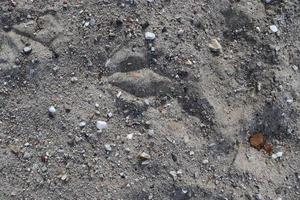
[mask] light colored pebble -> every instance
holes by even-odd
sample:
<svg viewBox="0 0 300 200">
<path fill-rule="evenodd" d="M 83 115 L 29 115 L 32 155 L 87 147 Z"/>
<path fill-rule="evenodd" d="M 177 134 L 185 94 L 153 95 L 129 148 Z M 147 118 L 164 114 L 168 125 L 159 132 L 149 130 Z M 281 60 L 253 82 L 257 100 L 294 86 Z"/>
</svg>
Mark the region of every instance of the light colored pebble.
<svg viewBox="0 0 300 200">
<path fill-rule="evenodd" d="M 51 115 L 52 114 L 56 113 L 56 110 L 54 106 L 50 106 L 48 109 L 48 111 Z"/>
<path fill-rule="evenodd" d="M 276 25 L 271 25 L 270 28 L 273 33 L 279 32 L 278 31 L 278 29 Z"/>
<path fill-rule="evenodd" d="M 145 35 L 145 39 L 148 40 L 154 40 L 156 36 L 155 35 L 153 32 L 146 32 Z"/>
<path fill-rule="evenodd" d="M 97 121 L 96 124 L 97 129 L 100 130 L 107 129 L 108 127 L 107 123 L 104 121 Z"/>
</svg>

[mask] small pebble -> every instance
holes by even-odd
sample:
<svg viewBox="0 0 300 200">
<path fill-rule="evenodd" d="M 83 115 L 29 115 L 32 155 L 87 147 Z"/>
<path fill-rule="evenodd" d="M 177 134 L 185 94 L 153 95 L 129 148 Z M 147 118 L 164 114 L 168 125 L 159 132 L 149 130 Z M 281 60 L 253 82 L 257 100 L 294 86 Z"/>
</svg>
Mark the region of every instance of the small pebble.
<svg viewBox="0 0 300 200">
<path fill-rule="evenodd" d="M 278 152 L 274 154 L 272 154 L 272 158 L 275 159 L 279 158 L 283 156 L 283 152 Z"/>
<path fill-rule="evenodd" d="M 169 173 L 174 180 L 178 179 L 177 178 L 177 172 L 175 171 L 170 171 Z"/>
<path fill-rule="evenodd" d="M 61 180 L 66 181 L 68 177 L 67 174 L 65 174 L 61 176 Z"/>
<path fill-rule="evenodd" d="M 111 152 L 112 150 L 112 148 L 110 144 L 105 144 L 104 146 L 106 151 Z"/>
<path fill-rule="evenodd" d="M 222 47 L 220 43 L 219 43 L 217 39 L 212 39 L 208 46 L 210 50 L 214 53 L 217 53 L 218 54 L 222 52 Z"/>
<path fill-rule="evenodd" d="M 154 40 L 156 36 L 155 35 L 153 32 L 146 32 L 145 35 L 145 39 L 148 40 Z"/>
<path fill-rule="evenodd" d="M 79 123 L 79 127 L 82 128 L 84 128 L 86 126 L 86 122 L 84 121 L 83 121 Z"/>
<path fill-rule="evenodd" d="M 299 66 L 293 65 L 292 64 L 292 68 L 294 71 L 298 71 L 299 68 L 297 67 Z"/>
<path fill-rule="evenodd" d="M 33 49 L 29 46 L 25 46 L 27 47 L 24 47 L 23 52 L 26 54 L 30 54 L 32 50 Z"/>
<path fill-rule="evenodd" d="M 206 159 L 202 161 L 202 164 L 208 164 L 210 162 Z"/>
<path fill-rule="evenodd" d="M 107 115 L 108 118 L 112 118 L 113 115 L 112 112 L 108 112 Z"/>
<path fill-rule="evenodd" d="M 270 28 L 273 33 L 279 32 L 278 31 L 278 30 L 277 26 L 273 25 L 271 25 Z"/>
<path fill-rule="evenodd" d="M 72 83 L 74 83 L 78 81 L 78 78 L 76 77 L 72 77 L 71 80 Z"/>
<path fill-rule="evenodd" d="M 127 135 L 127 139 L 131 140 L 132 138 L 133 140 L 133 135 L 135 134 L 132 133 Z"/>
<path fill-rule="evenodd" d="M 140 153 L 138 157 L 142 160 L 147 160 L 151 159 L 151 156 L 148 154 L 144 152 L 141 153 L 141 155 Z"/>
<path fill-rule="evenodd" d="M 48 109 L 48 111 L 50 116 L 54 116 L 56 112 L 56 110 L 54 106 L 50 106 Z"/>
<path fill-rule="evenodd" d="M 104 121 L 97 121 L 96 124 L 97 129 L 100 130 L 107 129 L 108 127 L 107 123 Z"/>
</svg>

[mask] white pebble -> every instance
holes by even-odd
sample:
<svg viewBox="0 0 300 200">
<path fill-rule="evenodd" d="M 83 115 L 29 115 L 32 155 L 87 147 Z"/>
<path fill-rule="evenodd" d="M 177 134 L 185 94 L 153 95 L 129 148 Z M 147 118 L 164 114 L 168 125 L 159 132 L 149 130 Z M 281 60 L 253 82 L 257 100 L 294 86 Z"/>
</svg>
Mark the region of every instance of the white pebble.
<svg viewBox="0 0 300 200">
<path fill-rule="evenodd" d="M 104 147 L 105 145 L 105 150 L 110 152 L 111 150 L 112 152 L 112 148 L 110 144 L 105 144 Z"/>
<path fill-rule="evenodd" d="M 271 25 L 270 28 L 273 33 L 279 32 L 278 31 L 278 30 L 277 26 L 273 25 Z"/>
<path fill-rule="evenodd" d="M 208 164 L 210 162 L 206 159 L 202 161 L 202 164 Z"/>
<path fill-rule="evenodd" d="M 274 154 L 272 154 L 272 158 L 275 159 L 279 158 L 283 156 L 283 152 L 278 152 Z"/>
<path fill-rule="evenodd" d="M 97 129 L 101 130 L 109 128 L 108 127 L 108 126 L 106 122 L 104 121 L 97 121 L 96 124 Z"/>
<path fill-rule="evenodd" d="M 127 135 L 127 139 L 131 140 L 132 138 L 133 140 L 133 133 Z"/>
<path fill-rule="evenodd" d="M 82 128 L 86 126 L 86 122 L 84 121 L 83 121 L 79 123 L 79 126 Z"/>
<path fill-rule="evenodd" d="M 107 115 L 108 118 L 112 118 L 113 114 L 112 112 L 108 112 Z"/>
<path fill-rule="evenodd" d="M 48 109 L 49 113 L 53 114 L 57 111 L 56 110 L 54 106 L 50 106 Z"/>
<path fill-rule="evenodd" d="M 156 37 L 154 33 L 150 32 L 146 32 L 145 35 L 145 39 L 148 40 L 154 40 L 155 38 Z"/>
</svg>

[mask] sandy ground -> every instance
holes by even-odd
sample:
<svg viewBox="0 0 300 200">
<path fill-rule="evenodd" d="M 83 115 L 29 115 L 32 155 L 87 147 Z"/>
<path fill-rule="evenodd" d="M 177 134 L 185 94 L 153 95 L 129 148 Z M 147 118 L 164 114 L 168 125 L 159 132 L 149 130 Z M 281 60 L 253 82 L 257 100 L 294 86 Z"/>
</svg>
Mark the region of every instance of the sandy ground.
<svg viewBox="0 0 300 200">
<path fill-rule="evenodd" d="M 300 4 L 298 0 L 184 0 L 0 0 L 0 200 L 29 199 L 104 200 L 108 199 L 149 200 L 296 200 L 300 199 L 300 122 L 299 118 L 300 104 Z M 249 143 L 249 137 L 258 131 L 268 148 L 260 144 Z"/>
</svg>

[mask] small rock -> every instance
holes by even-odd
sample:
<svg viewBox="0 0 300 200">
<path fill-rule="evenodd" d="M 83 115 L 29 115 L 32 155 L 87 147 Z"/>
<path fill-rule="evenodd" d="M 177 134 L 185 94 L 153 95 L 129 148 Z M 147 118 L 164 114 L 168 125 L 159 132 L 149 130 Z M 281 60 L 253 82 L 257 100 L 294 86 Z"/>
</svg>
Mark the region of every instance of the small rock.
<svg viewBox="0 0 300 200">
<path fill-rule="evenodd" d="M 144 152 L 143 152 L 139 154 L 138 157 L 139 159 L 144 160 L 150 160 L 151 158 L 152 157 L 148 154 Z"/>
<path fill-rule="evenodd" d="M 181 29 L 177 32 L 177 36 L 180 37 L 184 34 L 184 30 L 182 29 Z"/>
<path fill-rule="evenodd" d="M 24 47 L 23 52 L 26 54 L 30 54 L 32 50 L 33 49 L 29 46 L 25 46 L 27 47 Z"/>
<path fill-rule="evenodd" d="M 177 172 L 175 171 L 170 171 L 169 173 L 174 180 L 178 179 L 177 178 Z"/>
<path fill-rule="evenodd" d="M 109 152 L 113 151 L 112 150 L 112 148 L 110 144 L 105 144 L 104 147 L 105 145 L 105 150 Z"/>
<path fill-rule="evenodd" d="M 71 80 L 72 83 L 74 83 L 78 82 L 78 78 L 76 77 L 72 77 Z"/>
<path fill-rule="evenodd" d="M 55 107 L 54 106 L 50 106 L 48 109 L 48 112 L 51 117 L 53 117 L 55 115 L 56 111 Z"/>
<path fill-rule="evenodd" d="M 86 122 L 84 121 L 83 121 L 79 123 L 79 127 L 82 128 L 84 128 L 86 126 Z"/>
<path fill-rule="evenodd" d="M 255 197 L 256 200 L 263 200 L 264 199 L 262 195 L 260 194 L 256 194 Z"/>
<path fill-rule="evenodd" d="M 122 92 L 120 90 L 117 95 L 116 94 L 117 98 L 120 98 L 122 94 Z"/>
<path fill-rule="evenodd" d="M 155 35 L 153 32 L 146 32 L 145 35 L 145 39 L 148 40 L 154 40 L 156 36 Z"/>
<path fill-rule="evenodd" d="M 273 33 L 279 32 L 278 31 L 278 30 L 277 26 L 273 25 L 271 25 L 270 28 Z"/>
<path fill-rule="evenodd" d="M 294 71 L 298 71 L 299 68 L 297 67 L 299 66 L 293 65 L 292 66 L 292 67 Z"/>
<path fill-rule="evenodd" d="M 272 154 L 272 158 L 274 159 L 281 158 L 283 156 L 283 152 L 278 152 L 274 154 Z"/>
<path fill-rule="evenodd" d="M 208 164 L 210 162 L 206 159 L 202 161 L 202 164 Z"/>
<path fill-rule="evenodd" d="M 151 137 L 155 136 L 154 135 L 154 131 L 155 130 L 151 129 L 148 131 L 148 135 Z"/>
<path fill-rule="evenodd" d="M 67 174 L 63 174 L 61 177 L 61 180 L 66 181 L 68 177 Z"/>
<path fill-rule="evenodd" d="M 107 129 L 108 127 L 107 123 L 104 121 L 97 121 L 96 124 L 97 129 L 100 130 Z"/>
<path fill-rule="evenodd" d="M 113 114 L 112 112 L 108 112 L 107 115 L 108 118 L 112 118 Z"/>
<path fill-rule="evenodd" d="M 249 139 L 250 145 L 258 150 L 262 149 L 266 142 L 266 137 L 263 133 L 259 132 L 255 132 L 257 133 L 252 134 Z"/>
<path fill-rule="evenodd" d="M 220 43 L 219 43 L 217 39 L 212 39 L 208 46 L 210 50 L 214 53 L 220 54 L 222 51 L 222 47 Z"/>
<path fill-rule="evenodd" d="M 127 135 L 127 139 L 131 140 L 132 138 L 133 140 L 133 135 L 135 134 L 132 133 Z"/>
<path fill-rule="evenodd" d="M 290 104 L 293 103 L 294 100 L 291 98 L 287 99 L 286 102 Z"/>
</svg>

